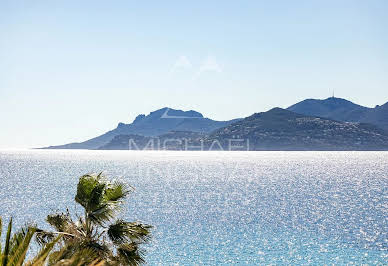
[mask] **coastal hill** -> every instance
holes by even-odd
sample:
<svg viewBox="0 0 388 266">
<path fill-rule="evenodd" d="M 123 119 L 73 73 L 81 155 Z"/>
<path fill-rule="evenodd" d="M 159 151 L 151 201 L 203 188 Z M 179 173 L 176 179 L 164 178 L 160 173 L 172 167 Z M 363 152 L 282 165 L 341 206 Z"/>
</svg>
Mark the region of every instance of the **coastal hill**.
<svg viewBox="0 0 388 266">
<path fill-rule="evenodd" d="M 205 140 L 206 145 L 218 140 L 225 147 L 228 139 L 240 139 L 249 140 L 249 149 L 252 150 L 388 150 L 388 132 L 373 125 L 354 122 L 344 122 L 318 117 L 299 114 L 280 108 L 275 108 L 267 112 L 257 113 L 233 124 L 221 129 L 217 130 L 208 136 Z"/>
<path fill-rule="evenodd" d="M 166 107 L 150 113 L 149 115 L 142 114 L 137 116 L 133 122 L 129 124 L 119 123 L 116 128 L 92 139 L 79 143 L 73 143 L 62 145 L 46 147 L 45 149 L 96 149 L 103 146 L 111 141 L 115 136 L 122 135 L 158 136 L 171 131 L 188 131 L 204 133 L 209 133 L 219 128 L 224 127 L 240 119 L 236 119 L 227 121 L 216 121 L 205 117 L 200 113 L 192 110 L 188 111 L 177 110 Z"/>
<path fill-rule="evenodd" d="M 374 125 L 352 122 L 342 122 L 324 118 L 303 115 L 279 108 L 275 108 L 269 111 L 255 114 L 225 127 L 216 130 L 212 133 L 207 135 L 197 133 L 176 131 L 167 133 L 157 137 L 147 137 L 135 135 L 117 135 L 111 142 L 99 148 L 108 150 L 115 149 L 155 149 L 178 150 L 198 150 L 202 144 L 203 150 L 319 150 L 388 150 L 388 133 Z M 233 145 L 229 144 L 232 139 Z"/>
<path fill-rule="evenodd" d="M 360 122 L 373 124 L 382 128 L 388 131 L 388 102 L 381 106 L 377 106 L 374 108 L 370 108 L 362 106 L 341 98 L 330 97 L 324 100 L 312 99 L 307 99 L 291 106 L 287 108 L 287 110 L 306 115 L 328 118 L 341 121 L 356 122 Z"/>
</svg>

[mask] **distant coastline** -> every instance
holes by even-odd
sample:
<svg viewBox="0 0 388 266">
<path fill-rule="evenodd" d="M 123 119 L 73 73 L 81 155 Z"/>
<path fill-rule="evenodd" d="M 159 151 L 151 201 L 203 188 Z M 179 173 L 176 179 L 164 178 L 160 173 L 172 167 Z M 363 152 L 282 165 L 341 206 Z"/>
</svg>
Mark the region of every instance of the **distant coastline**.
<svg viewBox="0 0 388 266">
<path fill-rule="evenodd" d="M 204 117 L 201 113 L 192 110 L 188 111 L 177 110 L 166 107 L 152 112 L 148 115 L 141 114 L 130 124 L 119 123 L 116 128 L 104 134 L 84 142 L 45 147 L 38 149 L 76 149 L 99 150 L 221 150 L 245 150 L 249 151 L 258 150 L 288 150 L 303 151 L 307 150 L 326 151 L 334 151 L 338 150 L 349 151 L 355 150 L 375 151 L 388 150 L 388 103 L 374 108 L 363 107 L 341 98 L 330 97 L 324 100 L 308 99 L 293 105 L 286 109 L 276 108 L 244 118 L 239 118 L 227 121 L 217 121 Z"/>
</svg>

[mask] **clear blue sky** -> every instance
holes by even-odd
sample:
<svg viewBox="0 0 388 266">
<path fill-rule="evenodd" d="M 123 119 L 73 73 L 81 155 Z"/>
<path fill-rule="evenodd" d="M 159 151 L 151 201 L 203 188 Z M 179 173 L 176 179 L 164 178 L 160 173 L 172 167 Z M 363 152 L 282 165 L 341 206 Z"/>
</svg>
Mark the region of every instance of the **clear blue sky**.
<svg viewBox="0 0 388 266">
<path fill-rule="evenodd" d="M 161 1 L 36 1 L 1 0 L 0 5 L 0 148 L 15 147 L 29 147 L 59 144 L 88 139 L 116 127 L 118 122 L 130 123 L 138 113 L 146 113 L 167 106 L 186 110 L 194 109 L 213 119 L 222 120 L 247 116 L 255 112 L 265 111 L 275 106 L 286 107 L 305 98 L 327 98 L 335 90 L 336 95 L 367 106 L 388 102 L 388 0 L 348 1 L 344 0 L 300 1 Z"/>
</svg>

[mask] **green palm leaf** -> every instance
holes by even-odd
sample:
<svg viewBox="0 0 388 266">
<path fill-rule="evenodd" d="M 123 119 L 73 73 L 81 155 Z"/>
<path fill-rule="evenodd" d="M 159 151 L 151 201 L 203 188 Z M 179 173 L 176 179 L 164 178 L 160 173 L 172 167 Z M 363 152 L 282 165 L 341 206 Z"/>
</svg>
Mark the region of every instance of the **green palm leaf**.
<svg viewBox="0 0 388 266">
<path fill-rule="evenodd" d="M 2 266 L 7 266 L 8 262 L 9 253 L 10 249 L 10 243 L 12 227 L 12 218 L 11 216 L 8 226 L 6 238 L 6 241 L 3 254 L 2 257 Z"/>
<path fill-rule="evenodd" d="M 0 216 L 0 262 L 2 262 L 2 247 L 1 242 L 2 228 L 2 219 Z"/>
<path fill-rule="evenodd" d="M 118 259 L 117 260 L 123 265 L 139 265 L 145 263 L 143 250 L 142 252 L 135 243 L 127 243 L 126 244 L 122 244 L 118 249 L 117 251 L 118 255 Z"/>
<path fill-rule="evenodd" d="M 147 242 L 150 238 L 150 232 L 151 226 L 138 223 L 134 222 L 126 222 L 122 220 L 117 220 L 115 223 L 109 226 L 107 233 L 112 242 L 119 244 L 130 241 L 133 242 Z"/>
<path fill-rule="evenodd" d="M 29 228 L 21 230 L 21 231 L 14 235 L 12 242 L 12 249 L 10 253 L 10 259 L 8 265 L 13 265 L 17 266 L 18 265 L 22 265 L 24 261 L 32 239 L 36 231 L 36 227 L 29 227 Z"/>
<path fill-rule="evenodd" d="M 96 176 L 91 174 L 88 174 L 81 177 L 77 186 L 77 193 L 75 198 L 76 202 L 83 206 L 85 208 L 87 208 L 91 194 L 96 185 L 99 183 L 100 175 Z"/>
<path fill-rule="evenodd" d="M 27 262 L 26 266 L 40 266 L 45 265 L 45 263 L 50 253 L 53 249 L 56 244 L 61 240 L 62 236 L 59 236 L 49 243 L 45 244 L 43 248 L 40 251 L 31 261 Z"/>
<path fill-rule="evenodd" d="M 100 206 L 99 207 L 88 214 L 88 217 L 93 223 L 101 225 L 110 220 L 113 218 L 114 218 L 116 211 L 117 213 L 117 208 L 116 208 L 110 204 L 104 204 Z"/>
<path fill-rule="evenodd" d="M 103 203 L 103 196 L 106 184 L 97 184 L 93 189 L 90 194 L 90 195 L 87 206 L 87 211 L 95 211 L 95 210 L 100 208 Z"/>
<path fill-rule="evenodd" d="M 123 200 L 127 197 L 129 193 L 133 191 L 133 188 L 130 189 L 132 190 L 128 190 L 124 184 L 119 182 L 115 182 L 115 183 L 109 185 L 105 192 L 104 198 L 106 201 L 113 202 L 119 202 Z"/>
<path fill-rule="evenodd" d="M 59 213 L 55 213 L 57 214 L 48 215 L 46 220 L 47 220 L 48 223 L 59 231 L 66 231 L 72 222 L 71 218 L 69 214 Z"/>
</svg>

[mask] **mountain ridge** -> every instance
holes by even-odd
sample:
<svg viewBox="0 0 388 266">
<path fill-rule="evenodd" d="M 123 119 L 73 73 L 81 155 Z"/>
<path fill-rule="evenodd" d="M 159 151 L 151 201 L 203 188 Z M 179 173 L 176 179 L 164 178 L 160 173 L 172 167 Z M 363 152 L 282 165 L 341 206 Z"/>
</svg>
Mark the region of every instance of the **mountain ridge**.
<svg viewBox="0 0 388 266">
<path fill-rule="evenodd" d="M 227 121 L 218 121 L 206 118 L 200 113 L 194 110 L 184 111 L 167 107 L 165 107 L 151 112 L 147 115 L 141 114 L 136 117 L 132 123 L 128 124 L 120 122 L 116 128 L 94 138 L 78 143 L 72 143 L 61 145 L 45 147 L 42 149 L 97 149 L 106 144 L 118 135 L 126 135 L 130 134 L 148 136 L 157 136 L 174 130 L 200 132 L 208 133 L 214 130 L 225 126 L 239 119 L 235 119 Z"/>
<path fill-rule="evenodd" d="M 219 129 L 209 134 L 202 134 L 191 132 L 171 132 L 155 137 L 148 137 L 136 135 L 121 135 L 114 137 L 112 141 L 99 148 L 105 150 L 151 149 L 160 150 L 388 150 L 388 132 L 374 125 L 355 122 L 343 122 L 330 119 L 304 115 L 280 108 L 274 108 L 266 112 L 256 113 L 246 118 Z"/>
<path fill-rule="evenodd" d="M 323 100 L 317 99 L 307 99 L 290 106 L 287 110 L 302 114 L 334 119 L 339 121 L 352 122 L 360 122 L 374 124 L 388 131 L 388 102 L 380 106 L 378 105 L 374 108 L 365 107 L 354 103 L 345 99 L 339 98 L 331 97 Z"/>
</svg>

